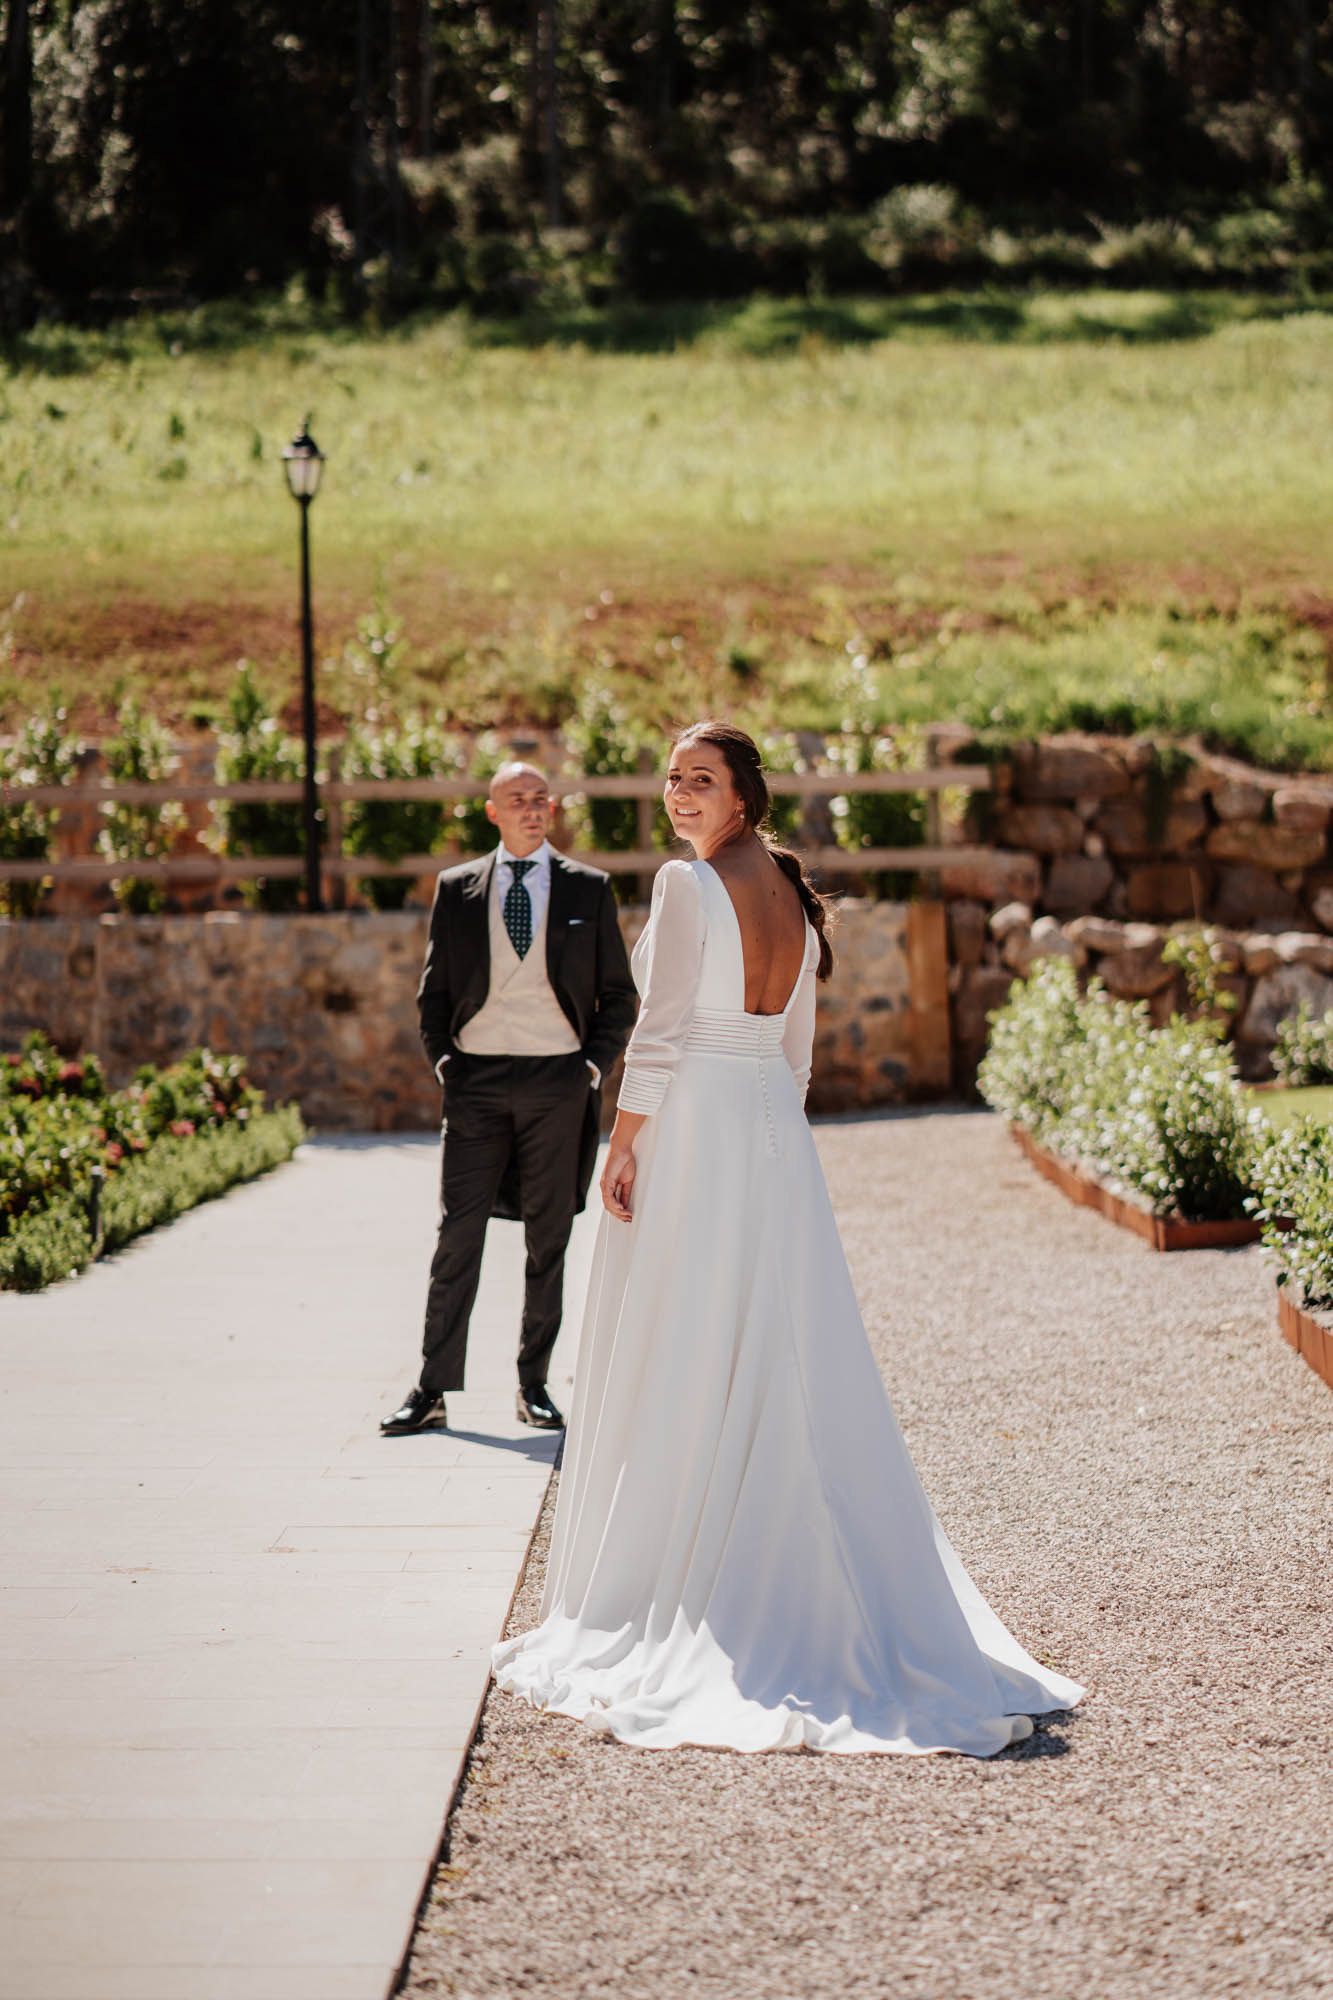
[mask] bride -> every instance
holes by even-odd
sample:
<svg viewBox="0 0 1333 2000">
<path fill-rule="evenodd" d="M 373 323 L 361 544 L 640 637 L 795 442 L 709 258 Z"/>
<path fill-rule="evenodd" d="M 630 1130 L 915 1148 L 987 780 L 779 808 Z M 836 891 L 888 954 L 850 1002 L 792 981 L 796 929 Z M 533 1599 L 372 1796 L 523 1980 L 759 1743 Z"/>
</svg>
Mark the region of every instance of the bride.
<svg viewBox="0 0 1333 2000">
<path fill-rule="evenodd" d="M 493 1649 L 499 1687 L 638 1746 L 992 1755 L 1031 1733 L 1033 1715 L 1074 1706 L 1085 1690 L 1030 1658 L 984 1601 L 939 1525 L 907 1451 L 865 1335 L 803 1103 L 811 1066 L 816 984 L 833 966 L 823 905 L 795 858 L 764 843 L 768 793 L 756 744 L 732 724 L 700 722 L 675 742 L 664 790 L 669 819 L 696 855 L 662 867 L 632 967 L 642 998 L 601 1183 L 603 1204 L 539 1626 Z"/>
</svg>

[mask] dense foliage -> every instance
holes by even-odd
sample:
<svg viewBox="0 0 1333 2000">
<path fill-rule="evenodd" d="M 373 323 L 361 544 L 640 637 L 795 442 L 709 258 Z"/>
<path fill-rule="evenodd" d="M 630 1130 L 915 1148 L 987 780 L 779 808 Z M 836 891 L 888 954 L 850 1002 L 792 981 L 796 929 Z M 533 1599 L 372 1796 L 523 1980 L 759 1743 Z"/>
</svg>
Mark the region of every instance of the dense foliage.
<svg viewBox="0 0 1333 2000">
<path fill-rule="evenodd" d="M 1294 1014 L 1279 1022 L 1276 1030 L 1272 1060 L 1275 1074 L 1279 1082 L 1290 1088 L 1333 1085 L 1333 1009 L 1318 1018 L 1314 1017 L 1308 1001 L 1302 1001 Z"/>
<path fill-rule="evenodd" d="M 289 1154 L 302 1135 L 298 1112 L 265 1110 L 262 1093 L 247 1081 L 243 1059 L 201 1048 L 168 1067 L 141 1066 L 128 1088 L 110 1092 L 96 1056 L 66 1057 L 39 1031 L 0 1061 L 0 1287 L 31 1289 L 82 1267 L 92 1256 Z M 94 1235 L 93 1187 L 102 1182 L 98 1234 Z"/>
<path fill-rule="evenodd" d="M 1306 0 L 1230 0 L 1203 10 L 1156 0 L 749 0 L 419 0 L 27 0 L 7 7 L 0 219 L 23 256 L 9 264 L 12 316 L 42 293 L 78 306 L 143 285 L 184 285 L 215 293 L 292 274 L 409 289 L 438 285 L 491 306 L 517 306 L 568 271 L 571 246 L 586 256 L 585 279 L 648 297 L 708 295 L 753 288 L 837 290 L 1030 264 L 1039 275 L 1084 252 L 1106 270 L 1271 271 L 1326 246 L 1326 189 L 1333 171 L 1333 20 Z"/>
<path fill-rule="evenodd" d="M 116 802 L 101 805 L 103 823 L 97 840 L 101 856 L 117 862 L 166 860 L 187 817 L 177 802 L 154 803 Z M 117 733 L 102 746 L 108 780 L 122 784 L 164 783 L 174 775 L 178 764 L 164 726 L 131 698 L 120 704 Z M 161 878 L 119 874 L 112 879 L 112 891 L 127 912 L 150 915 L 163 909 L 166 899 L 165 885 Z"/>
<path fill-rule="evenodd" d="M 56 808 L 35 805 L 23 797 L 17 787 L 71 783 L 77 767 L 78 744 L 66 729 L 66 710 L 54 700 L 43 713 L 27 716 L 13 740 L 0 744 L 0 858 L 11 861 L 46 861 L 51 857 L 58 816 Z M 0 882 L 0 916 L 32 916 L 39 911 L 52 883 L 48 877 Z"/>
<path fill-rule="evenodd" d="M 304 768 L 302 744 L 284 734 L 248 662 L 242 659 L 229 691 L 215 772 L 222 784 L 299 781 Z M 213 804 L 215 830 L 213 843 L 220 854 L 241 857 L 289 857 L 303 854 L 304 826 L 301 804 L 227 798 Z M 301 884 L 294 878 L 275 875 L 251 877 L 242 884 L 241 895 L 252 907 L 273 911 L 293 909 L 298 905 Z"/>
<path fill-rule="evenodd" d="M 1163 1028 L 1152 1027 L 1146 1004 L 1113 1000 L 1095 979 L 1082 995 L 1068 960 L 1046 959 L 1012 989 L 1009 1000 L 992 1018 L 991 1038 L 977 1078 L 983 1096 L 992 1107 L 1024 1128 L 1044 1147 L 1074 1159 L 1113 1186 L 1142 1198 L 1154 1212 L 1201 1220 L 1238 1217 L 1256 1186 L 1255 1152 L 1263 1117 L 1245 1099 L 1232 1055 L 1213 1020 L 1174 1018 Z"/>
<path fill-rule="evenodd" d="M 1256 1209 L 1263 1226 L 1263 1243 L 1279 1268 L 1279 1282 L 1291 1284 L 1301 1305 L 1314 1309 L 1333 1310 L 1333 1125 L 1306 1117 L 1276 1133 L 1261 1153 L 1255 1179 L 1262 1195 Z"/>
</svg>

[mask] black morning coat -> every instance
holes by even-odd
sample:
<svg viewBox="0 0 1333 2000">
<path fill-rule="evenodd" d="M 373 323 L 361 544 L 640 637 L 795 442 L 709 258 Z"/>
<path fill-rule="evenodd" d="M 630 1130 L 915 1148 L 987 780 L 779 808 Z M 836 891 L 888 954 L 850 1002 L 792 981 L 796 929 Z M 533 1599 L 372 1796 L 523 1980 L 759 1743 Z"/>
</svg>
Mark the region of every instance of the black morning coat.
<svg viewBox="0 0 1333 2000">
<path fill-rule="evenodd" d="M 635 1017 L 637 1000 L 608 875 L 552 851 L 546 930 L 546 968 L 550 985 L 581 1046 L 582 1053 L 606 1077 L 625 1046 Z M 489 895 L 497 858 L 494 850 L 485 857 L 455 865 L 439 874 L 430 916 L 428 942 L 417 997 L 422 1040 L 433 1072 L 443 1056 L 457 1053 L 456 1037 L 487 999 L 490 979 Z M 600 1130 L 601 1087 L 590 1088 L 579 1153 L 577 1209 L 583 1210 L 592 1176 Z M 497 1218 L 520 1219 L 517 1159 L 511 1156 L 492 1212 Z"/>
</svg>

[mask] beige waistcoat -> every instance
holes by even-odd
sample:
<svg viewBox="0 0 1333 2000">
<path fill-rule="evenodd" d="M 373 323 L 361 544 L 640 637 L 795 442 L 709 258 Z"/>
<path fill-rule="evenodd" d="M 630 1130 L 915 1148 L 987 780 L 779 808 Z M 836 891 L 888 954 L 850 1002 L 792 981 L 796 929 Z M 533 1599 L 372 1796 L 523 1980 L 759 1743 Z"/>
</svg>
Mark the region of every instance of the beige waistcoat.
<svg viewBox="0 0 1333 2000">
<path fill-rule="evenodd" d="M 546 939 L 550 905 L 549 897 L 526 957 L 519 959 L 504 924 L 501 895 L 493 878 L 489 895 L 490 984 L 487 1000 L 455 1038 L 464 1054 L 538 1056 L 576 1052 L 581 1044 L 551 987 L 546 972 Z"/>
</svg>

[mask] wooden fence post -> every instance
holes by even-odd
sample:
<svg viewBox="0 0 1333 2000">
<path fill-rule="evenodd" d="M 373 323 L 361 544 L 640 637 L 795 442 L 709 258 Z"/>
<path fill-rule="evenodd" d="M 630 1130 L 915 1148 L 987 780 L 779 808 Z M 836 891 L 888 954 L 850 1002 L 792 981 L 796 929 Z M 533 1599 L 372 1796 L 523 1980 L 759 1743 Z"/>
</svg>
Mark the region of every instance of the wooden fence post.
<svg viewBox="0 0 1333 2000">
<path fill-rule="evenodd" d="M 653 846 L 656 815 L 656 800 L 651 797 L 641 797 L 636 802 L 636 846 L 641 850 L 648 850 Z M 637 751 L 636 770 L 645 773 L 653 772 L 656 760 L 653 753 L 646 745 Z M 639 875 L 636 881 L 636 894 L 641 902 L 651 900 L 653 874 Z"/>
<path fill-rule="evenodd" d="M 324 847 L 325 855 L 335 860 L 341 860 L 343 851 L 343 805 L 341 799 L 326 791 L 324 797 L 325 830 Z M 330 906 L 338 910 L 345 910 L 347 906 L 347 877 L 339 870 L 332 873 L 330 884 Z M 327 754 L 328 778 L 330 786 L 336 785 L 341 773 L 343 745 L 336 743 L 329 746 Z"/>
</svg>

